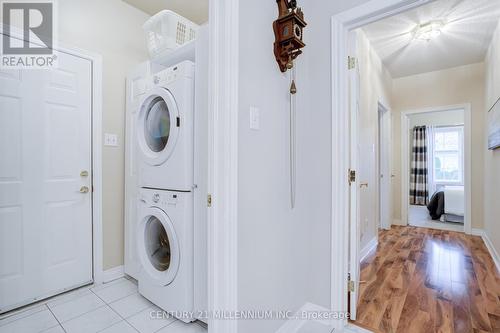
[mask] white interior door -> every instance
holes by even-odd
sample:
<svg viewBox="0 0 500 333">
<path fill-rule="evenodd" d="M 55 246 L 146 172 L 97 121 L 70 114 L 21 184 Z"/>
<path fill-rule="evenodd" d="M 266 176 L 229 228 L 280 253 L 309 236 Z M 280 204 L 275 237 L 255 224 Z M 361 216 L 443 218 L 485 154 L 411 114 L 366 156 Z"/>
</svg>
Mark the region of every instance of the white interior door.
<svg viewBox="0 0 500 333">
<path fill-rule="evenodd" d="M 8 310 L 92 281 L 91 163 L 91 62 L 81 58 L 58 52 L 58 68 L 49 70 L 0 70 L 0 77 L 0 313 Z"/>
<path fill-rule="evenodd" d="M 350 317 L 354 321 L 356 318 L 356 313 L 358 297 L 360 264 L 359 266 L 360 250 L 360 230 L 359 215 L 360 189 L 358 185 L 358 177 L 351 182 L 350 191 L 350 202 L 349 259 L 349 267 L 351 286 L 349 293 Z M 358 171 L 358 159 L 360 150 L 358 137 L 359 127 L 358 117 L 359 111 L 359 86 L 360 82 L 359 65 L 355 57 L 356 53 L 356 32 L 350 32 L 349 45 L 349 53 L 353 56 L 355 64 L 349 71 L 350 116 L 350 169 L 356 172 Z"/>
<path fill-rule="evenodd" d="M 379 106 L 379 164 L 380 176 L 379 184 L 380 224 L 383 229 L 390 229 L 392 222 L 392 152 L 392 142 L 391 138 L 392 134 L 391 123 L 391 115 L 390 111 L 383 108 L 384 107 Z"/>
</svg>

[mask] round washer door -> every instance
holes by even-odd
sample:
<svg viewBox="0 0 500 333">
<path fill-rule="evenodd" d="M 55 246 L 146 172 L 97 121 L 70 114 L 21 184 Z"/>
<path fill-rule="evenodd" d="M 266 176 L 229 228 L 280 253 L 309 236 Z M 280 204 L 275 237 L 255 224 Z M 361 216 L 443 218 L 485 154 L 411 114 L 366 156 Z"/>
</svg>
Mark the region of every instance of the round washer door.
<svg viewBox="0 0 500 333">
<path fill-rule="evenodd" d="M 178 122 L 179 112 L 173 96 L 166 88 L 155 87 L 143 101 L 139 111 L 137 126 L 138 139 L 140 150 L 146 162 L 151 165 L 155 166 L 164 163 L 170 156 L 174 150 L 179 132 Z"/>
<path fill-rule="evenodd" d="M 148 208 L 145 212 L 138 226 L 138 253 L 143 269 L 147 272 L 151 279 L 161 286 L 165 286 L 171 283 L 174 279 L 178 271 L 180 257 L 178 240 L 172 223 L 168 216 L 161 210 L 157 208 Z"/>
</svg>

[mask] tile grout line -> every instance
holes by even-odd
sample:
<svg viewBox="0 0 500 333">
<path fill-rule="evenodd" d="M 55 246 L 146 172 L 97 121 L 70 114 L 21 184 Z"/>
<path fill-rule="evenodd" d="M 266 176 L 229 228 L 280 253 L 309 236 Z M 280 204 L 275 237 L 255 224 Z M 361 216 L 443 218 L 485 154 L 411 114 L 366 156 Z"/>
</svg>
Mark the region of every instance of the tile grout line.
<svg viewBox="0 0 500 333">
<path fill-rule="evenodd" d="M 80 315 L 77 316 L 66 320 L 61 323 L 62 326 L 62 323 L 66 323 L 70 321 L 74 320 L 83 316 L 91 312 L 95 311 L 104 307 L 108 305 L 107 304 L 103 304 L 103 305 L 97 307 L 93 309 L 80 314 Z"/>
<path fill-rule="evenodd" d="M 158 331 L 162 330 L 167 327 L 173 324 L 177 321 L 179 320 L 177 318 L 173 318 L 175 319 L 170 323 L 165 326 L 164 326 L 153 332 L 153 333 L 160 332 Z"/>
<path fill-rule="evenodd" d="M 32 309 L 26 308 L 25 310 L 18 312 L 14 313 L 10 315 L 0 319 L 0 327 L 2 327 L 17 321 L 25 319 L 39 313 L 48 309 L 52 315 L 53 315 L 62 328 L 62 324 L 52 311 L 48 304 L 51 300 L 55 300 L 59 296 L 63 295 L 65 293 L 34 303 L 26 306 L 29 307 L 33 305 L 38 304 L 35 308 L 38 310 L 28 314 L 27 313 Z M 2 321 L 17 315 L 21 315 L 23 314 L 27 314 L 20 317 L 5 324 L 1 324 Z M 79 296 L 63 302 L 56 306 L 62 305 L 75 300 L 86 295 L 79 295 Z M 74 290 L 73 291 L 86 288 L 90 293 L 90 289 L 87 285 L 86 287 L 82 287 Z M 79 317 L 79 316 L 76 317 L 69 320 Z M 71 290 L 67 292 L 72 292 Z"/>
<path fill-rule="evenodd" d="M 132 327 L 138 332 L 140 333 L 141 332 L 137 329 L 136 329 L 134 325 L 128 321 L 128 319 L 152 307 L 150 306 L 148 306 L 148 307 L 124 319 L 124 321 Z M 155 331 L 152 332 L 155 333 L 169 326 L 177 321 L 178 319 L 173 317 L 174 320 L 168 324 L 162 327 Z M 152 303 L 152 305 L 156 307 L 156 305 Z M 165 312 L 164 310 L 161 311 Z M 120 316 L 121 317 L 123 318 L 124 317 Z"/>
<path fill-rule="evenodd" d="M 105 304 L 109 305 L 118 301 L 123 300 L 123 299 L 138 293 L 137 291 L 127 295 L 119 298 L 110 302 L 109 303 L 105 301 L 101 298 L 93 291 L 91 292 L 93 293 L 102 300 Z"/>
<path fill-rule="evenodd" d="M 116 302 L 132 295 L 137 293 L 138 295 L 138 290 L 137 290 L 130 294 L 128 294 L 125 296 L 119 298 L 109 303 L 105 301 L 105 300 L 98 296 L 94 290 L 90 289 L 89 290 L 102 300 L 104 303 L 109 305 L 110 304 Z M 110 286 L 97 290 L 99 291 L 104 290 L 112 286 Z M 132 283 L 134 282 L 127 280 L 129 279 L 124 279 L 126 280 Z M 125 278 L 121 278 L 119 279 L 123 279 Z M 113 285 L 117 284 L 119 283 L 116 283 Z"/>
<path fill-rule="evenodd" d="M 55 315 L 50 308 L 48 304 L 51 300 L 55 300 L 57 297 L 61 296 L 66 293 L 63 293 L 47 299 L 34 303 L 26 306 L 28 307 L 33 306 L 38 303 L 37 307 L 32 307 L 38 310 L 28 314 L 27 313 L 32 309 L 26 308 L 25 310 L 13 313 L 12 314 L 0 319 L 0 327 L 5 326 L 13 322 L 24 319 L 31 316 L 46 310 L 47 308 L 58 322 L 62 325 L 59 320 Z M 21 315 L 23 314 L 27 314 L 5 324 L 2 323 L 2 321 L 17 315 Z M 57 306 L 65 304 L 74 300 L 81 297 L 86 295 L 80 295 L 76 297 L 56 305 Z M 72 292 L 76 291 L 80 289 L 87 289 L 90 293 L 90 287 L 86 286 L 67 292 Z"/>
<path fill-rule="evenodd" d="M 118 315 L 118 317 L 122 319 L 121 321 L 123 321 L 131 327 L 137 332 L 140 333 L 140 331 L 139 331 L 122 316 L 109 305 L 112 303 L 108 303 L 104 300 L 92 290 L 90 291 L 97 297 L 102 300 L 107 307 L 111 309 L 114 313 Z M 110 327 L 119 323 L 120 322 L 118 322 L 104 328 L 96 333 L 101 332 Z M 119 299 L 122 299 L 129 296 L 131 295 L 129 295 Z M 116 301 L 118 301 L 117 299 Z M 115 302 L 114 300 L 113 302 Z"/>
<path fill-rule="evenodd" d="M 100 297 L 91 289 L 96 287 L 95 286 L 87 285 L 54 296 L 31 304 L 26 305 L 26 309 L 18 311 L 4 317 L 0 318 L 0 327 L 2 327 L 12 323 L 26 318 L 48 309 L 62 328 L 66 332 L 62 324 L 52 311 L 49 306 L 49 302 L 57 300 L 58 297 L 62 297 L 64 295 L 70 295 L 70 293 L 76 293 L 80 290 L 85 290 L 89 291 L 89 294 L 93 294 L 99 298 L 104 304 L 96 308 L 81 314 L 79 316 L 66 320 L 69 321 L 78 318 L 88 313 L 96 310 L 105 306 L 109 304 Z M 62 305 L 68 303 L 84 296 L 89 295 L 84 293 L 83 295 L 77 295 L 54 306 L 54 307 Z M 13 317 L 19 315 L 20 317 L 5 324 L 1 322 Z M 104 290 L 114 285 L 119 284 L 123 282 L 116 282 L 114 283 L 110 283 L 110 285 L 104 287 L 99 290 Z M 119 278 L 110 282 L 118 281 L 120 279 L 133 283 L 133 282 L 127 279 L 123 278 Z M 28 311 L 32 310 L 31 306 L 37 311 L 27 314 Z M 112 302 L 120 300 L 131 295 L 131 294 L 120 298 Z M 35 304 L 39 304 L 36 307 Z M 113 311 L 113 309 L 109 306 Z"/>
<path fill-rule="evenodd" d="M 91 312 L 95 311 L 104 307 L 107 306 L 107 303 L 89 289 L 90 293 L 88 294 L 93 294 L 103 302 L 103 304 L 99 306 L 88 311 L 82 313 L 75 317 L 73 317 L 62 322 L 60 323 L 64 330 L 64 328 L 63 324 L 81 317 Z M 69 301 L 57 305 L 60 305 L 65 304 L 69 302 L 74 301 L 81 297 L 78 297 L 76 298 Z M 46 305 L 49 309 L 51 312 L 52 314 L 52 312 L 49 306 L 47 305 Z M 59 321 L 55 315 L 54 313 L 54 315 L 58 321 Z M 88 295 L 83 295 L 85 296 L 80 296 L 83 297 Z"/>
<path fill-rule="evenodd" d="M 148 310 L 146 309 L 151 308 L 149 307 L 145 309 L 140 311 L 137 313 L 126 318 L 124 318 L 124 320 L 129 326 L 133 327 L 133 329 L 140 333 L 140 332 L 133 324 L 128 321 L 128 319 L 129 319 L 138 314 L 142 312 L 143 311 Z M 157 331 L 153 332 L 154 333 Z"/>
<path fill-rule="evenodd" d="M 99 296 L 94 290 L 90 290 L 91 292 L 92 293 L 107 305 L 109 305 L 125 298 L 131 296 L 135 294 L 138 294 L 138 291 L 134 291 L 134 292 L 125 296 L 119 298 L 110 302 L 109 303 Z M 104 288 L 100 290 L 103 290 L 107 288 Z"/>
<path fill-rule="evenodd" d="M 19 318 L 13 321 L 25 318 L 32 315 L 44 310 L 45 306 L 48 306 L 48 302 L 54 301 L 58 298 L 76 291 L 86 289 L 90 291 L 91 287 L 87 286 L 82 286 L 82 287 L 67 291 L 53 296 L 49 298 L 38 301 L 24 306 L 18 309 L 14 309 L 12 314 L 6 315 L 0 318 L 0 327 L 5 325 L 1 323 L 1 322 L 6 319 L 10 318 L 17 315 L 21 315 L 31 310 L 30 306 L 31 307 L 36 308 L 37 305 L 40 310 Z M 73 300 L 74 299 L 70 299 L 63 302 L 57 305 L 61 305 Z M 24 309 L 22 308 L 27 307 Z M 79 297 L 74 297 L 77 298 Z"/>
<path fill-rule="evenodd" d="M 32 309 L 30 309 L 28 308 L 22 311 L 16 312 L 1 318 L 0 319 L 0 327 L 7 325 L 12 322 L 25 318 L 38 313 L 42 311 L 44 311 L 44 305 L 46 304 L 39 304 L 38 307 L 37 311 L 32 312 L 34 313 L 27 314 L 26 313 Z M 10 321 L 9 323 L 3 324 L 2 321 L 13 317 L 19 315 L 23 315 L 21 314 L 26 314 L 26 315 L 14 320 Z M 35 309 L 36 307 L 32 308 Z"/>
<path fill-rule="evenodd" d="M 65 333 L 66 333 L 66 329 L 64 328 L 62 324 L 52 311 L 46 303 L 45 306 L 52 315 L 55 318 L 59 325 Z"/>
<path fill-rule="evenodd" d="M 56 301 L 58 297 L 61 297 L 66 294 L 67 295 L 68 295 L 69 297 L 70 293 L 75 292 L 75 293 L 80 289 L 85 289 L 90 292 L 90 287 L 86 286 L 88 287 L 84 287 L 73 290 L 66 293 L 60 294 L 56 296 L 53 298 L 46 300 L 47 301 L 43 304 L 48 306 L 49 302 Z M 74 300 L 81 297 L 85 296 L 85 294 L 82 294 L 69 299 L 61 302 L 54 306 L 54 307 L 65 304 Z"/>
</svg>

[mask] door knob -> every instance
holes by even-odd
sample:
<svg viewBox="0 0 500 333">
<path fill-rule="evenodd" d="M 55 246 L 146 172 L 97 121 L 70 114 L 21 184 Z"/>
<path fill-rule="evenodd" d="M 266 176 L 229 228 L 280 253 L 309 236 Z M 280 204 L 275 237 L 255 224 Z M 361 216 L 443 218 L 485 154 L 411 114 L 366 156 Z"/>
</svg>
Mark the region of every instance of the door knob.
<svg viewBox="0 0 500 333">
<path fill-rule="evenodd" d="M 79 191 L 81 193 L 87 193 L 89 192 L 89 188 L 86 186 L 82 186 Z"/>
<path fill-rule="evenodd" d="M 83 170 L 80 172 L 80 176 L 83 177 L 87 177 L 89 174 L 87 170 Z"/>
<path fill-rule="evenodd" d="M 360 188 L 367 187 L 368 189 L 368 182 L 363 182 L 360 184 Z"/>
</svg>

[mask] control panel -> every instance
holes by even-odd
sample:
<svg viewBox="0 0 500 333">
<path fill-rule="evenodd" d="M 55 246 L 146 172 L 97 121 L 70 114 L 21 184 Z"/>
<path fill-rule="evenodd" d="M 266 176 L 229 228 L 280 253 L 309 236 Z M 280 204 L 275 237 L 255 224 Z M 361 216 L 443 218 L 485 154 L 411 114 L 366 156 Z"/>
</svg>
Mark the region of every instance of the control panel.
<svg viewBox="0 0 500 333">
<path fill-rule="evenodd" d="M 163 86 L 178 79 L 180 77 L 194 77 L 194 64 L 188 60 L 163 70 L 153 75 L 153 85 L 161 85 Z"/>
</svg>

